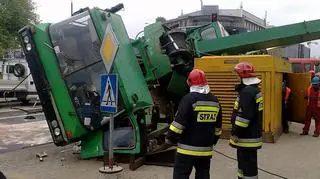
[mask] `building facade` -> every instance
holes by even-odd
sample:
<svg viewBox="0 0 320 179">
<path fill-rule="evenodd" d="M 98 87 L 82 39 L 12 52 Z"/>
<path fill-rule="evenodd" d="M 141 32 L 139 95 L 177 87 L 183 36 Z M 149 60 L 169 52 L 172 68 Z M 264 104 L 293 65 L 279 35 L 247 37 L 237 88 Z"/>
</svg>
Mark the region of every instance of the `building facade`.
<svg viewBox="0 0 320 179">
<path fill-rule="evenodd" d="M 305 46 L 306 45 L 300 44 L 294 44 L 296 45 L 292 45 L 285 47 L 271 48 L 273 49 L 268 50 L 268 54 L 279 57 L 296 58 L 310 58 L 311 51 L 310 48 Z"/>
<path fill-rule="evenodd" d="M 266 28 L 266 20 L 258 17 L 242 9 L 219 9 L 219 6 L 215 5 L 214 6 L 210 5 L 211 6 L 202 6 L 202 9 L 198 11 L 182 15 L 177 18 L 169 20 L 165 23 L 168 27 L 174 28 L 181 27 L 195 27 L 207 24 L 212 22 L 212 15 L 217 13 L 217 19 L 225 28 L 230 35 L 236 32 L 245 32 L 252 31 L 261 30 Z"/>
<path fill-rule="evenodd" d="M 170 28 L 196 27 L 207 24 L 212 22 L 213 15 L 217 15 L 217 19 L 224 27 L 229 34 L 235 34 L 245 32 L 249 32 L 261 30 L 272 27 L 266 24 L 266 18 L 262 19 L 248 12 L 241 8 L 239 9 L 219 9 L 219 6 L 215 5 L 205 5 L 198 11 L 186 14 L 183 14 L 176 18 L 166 21 L 165 24 Z M 276 56 L 282 57 L 295 58 L 310 58 L 310 48 L 309 48 L 302 44 L 297 44 L 286 47 L 275 48 L 268 50 L 269 54 Z"/>
</svg>

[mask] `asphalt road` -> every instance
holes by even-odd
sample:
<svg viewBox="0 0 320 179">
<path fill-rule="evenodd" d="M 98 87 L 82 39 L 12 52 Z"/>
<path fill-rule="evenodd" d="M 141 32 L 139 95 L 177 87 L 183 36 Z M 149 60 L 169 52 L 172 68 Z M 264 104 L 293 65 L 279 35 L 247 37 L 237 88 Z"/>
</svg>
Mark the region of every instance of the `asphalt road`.
<svg viewBox="0 0 320 179">
<path fill-rule="evenodd" d="M 0 170 L 10 179 L 65 179 L 63 178 L 78 179 L 165 179 L 172 178 L 173 168 L 171 167 L 149 166 L 145 165 L 134 171 L 130 171 L 128 164 L 119 163 L 124 169 L 121 173 L 113 174 L 105 174 L 99 173 L 98 169 L 103 166 L 103 162 L 95 158 L 88 160 L 81 160 L 78 154 L 73 154 L 72 151 L 73 144 L 62 147 L 58 147 L 53 144 L 48 144 L 0 154 Z M 313 126 L 309 136 L 299 136 L 303 126 L 299 124 L 292 124 L 290 127 L 290 133 L 282 135 L 277 143 L 273 144 L 268 143 L 264 143 L 262 148 L 258 153 L 258 159 L 259 167 L 274 173 L 285 177 L 289 179 L 320 179 L 319 169 L 320 167 L 319 158 L 320 138 L 312 138 Z M 237 162 L 214 152 L 211 162 L 210 174 L 212 179 L 235 179 L 237 171 Z M 234 158 L 236 157 L 236 150 L 230 147 L 227 140 L 219 140 L 215 149 L 225 154 Z M 259 179 L 280 179 L 279 177 L 273 176 L 262 171 L 259 171 Z M 35 154 L 39 152 L 45 152 L 49 155 L 41 163 Z M 193 171 L 190 178 L 194 178 L 195 172 Z"/>
<path fill-rule="evenodd" d="M 29 146 L 31 146 L 50 142 L 52 141 L 47 124 L 44 117 L 43 113 L 30 114 L 26 114 L 18 110 L 19 111 L 11 111 L 9 116 L 2 117 L 0 112 L 0 153 L 2 153 L 19 149 Z M 28 117 L 32 116 L 35 118 L 33 119 L 28 119 Z M 2 110 L 5 111 L 7 110 Z"/>
</svg>

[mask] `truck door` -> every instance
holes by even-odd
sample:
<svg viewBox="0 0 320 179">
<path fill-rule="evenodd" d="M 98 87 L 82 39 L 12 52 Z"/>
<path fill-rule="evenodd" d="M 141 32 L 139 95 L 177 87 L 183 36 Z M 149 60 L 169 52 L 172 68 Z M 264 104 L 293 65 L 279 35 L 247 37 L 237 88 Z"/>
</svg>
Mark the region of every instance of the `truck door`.
<svg viewBox="0 0 320 179">
<path fill-rule="evenodd" d="M 291 90 L 291 97 L 288 102 L 289 113 L 288 120 L 294 122 L 300 123 L 304 123 L 304 120 L 306 109 L 307 100 L 303 99 L 306 95 L 306 91 L 310 84 L 311 74 L 309 73 L 290 73 L 292 74 L 288 74 L 288 86 Z"/>
</svg>

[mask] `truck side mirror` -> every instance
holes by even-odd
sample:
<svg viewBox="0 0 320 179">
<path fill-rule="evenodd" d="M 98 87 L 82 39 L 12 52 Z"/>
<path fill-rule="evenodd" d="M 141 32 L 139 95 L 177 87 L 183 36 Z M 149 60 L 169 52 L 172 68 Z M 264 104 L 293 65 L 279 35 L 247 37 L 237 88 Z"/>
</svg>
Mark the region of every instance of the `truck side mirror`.
<svg viewBox="0 0 320 179">
<path fill-rule="evenodd" d="M 24 76 L 26 70 L 25 69 L 24 65 L 20 64 L 15 64 L 14 67 L 14 74 L 16 77 L 20 77 Z"/>
</svg>

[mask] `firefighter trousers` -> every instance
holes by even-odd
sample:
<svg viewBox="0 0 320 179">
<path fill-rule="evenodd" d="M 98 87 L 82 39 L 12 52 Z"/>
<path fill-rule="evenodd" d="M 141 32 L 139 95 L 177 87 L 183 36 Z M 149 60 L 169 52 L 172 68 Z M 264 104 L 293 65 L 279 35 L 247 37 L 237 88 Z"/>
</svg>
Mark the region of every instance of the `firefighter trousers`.
<svg viewBox="0 0 320 179">
<path fill-rule="evenodd" d="M 237 173 L 238 179 L 244 179 L 248 178 L 253 179 L 257 179 L 258 177 L 258 173 L 257 154 L 257 150 L 255 149 L 248 149 L 238 148 L 237 150 L 238 168 L 238 175 Z"/>
<path fill-rule="evenodd" d="M 173 175 L 173 179 L 189 179 L 189 177 L 192 171 L 193 167 L 195 167 L 195 179 L 210 179 L 210 165 L 211 157 L 201 157 L 186 155 L 177 153 L 175 158 L 175 162 Z"/>
<path fill-rule="evenodd" d="M 305 126 L 304 124 L 303 132 L 308 133 L 310 128 L 311 122 L 311 118 L 314 118 L 315 120 L 315 129 L 314 134 L 318 134 L 319 136 L 320 132 L 320 109 L 314 106 L 308 106 L 306 111 L 305 122 L 304 120 Z"/>
</svg>

